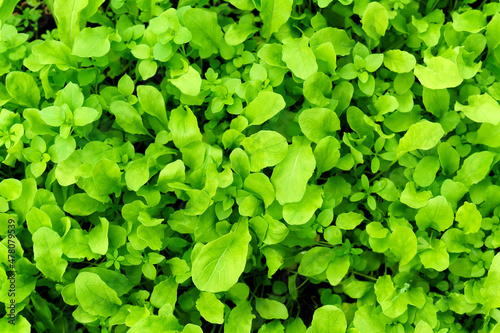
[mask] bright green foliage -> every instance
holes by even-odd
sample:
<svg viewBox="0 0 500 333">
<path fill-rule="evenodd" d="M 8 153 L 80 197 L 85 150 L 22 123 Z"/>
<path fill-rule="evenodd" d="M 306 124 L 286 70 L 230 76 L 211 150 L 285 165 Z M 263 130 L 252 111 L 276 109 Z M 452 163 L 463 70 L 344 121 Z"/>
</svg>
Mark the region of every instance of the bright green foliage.
<svg viewBox="0 0 500 333">
<path fill-rule="evenodd" d="M 289 147 L 287 155 L 274 169 L 271 179 L 276 191 L 276 199 L 281 205 L 288 203 L 301 201 L 306 191 L 306 185 L 308 180 L 313 174 L 315 166 L 314 156 L 311 149 L 309 141 L 303 137 L 294 137 L 292 143 Z"/>
<path fill-rule="evenodd" d="M 54 0 L 28 1 L 4 0 L 0 5 L 0 195 L 0 301 L 3 305 L 0 332 L 38 332 L 141 333 L 145 332 L 330 333 L 499 333 L 500 237 L 500 82 L 500 4 L 494 1 L 338 0 L 234 0 L 212 1 Z M 12 301 L 16 302 L 14 325 L 9 321 Z M 9 293 L 15 269 L 15 295 Z"/>
<path fill-rule="evenodd" d="M 345 332 L 347 325 L 344 313 L 338 308 L 332 305 L 325 305 L 315 311 L 312 322 L 312 332 L 316 333 L 325 332 L 332 333 L 341 332 Z"/>
<path fill-rule="evenodd" d="M 218 324 L 222 324 L 224 321 L 224 304 L 219 300 L 216 297 L 213 293 L 201 292 L 200 297 L 197 301 L 196 304 L 197 309 L 199 310 L 202 317 L 206 320 L 211 323 Z"/>
<path fill-rule="evenodd" d="M 75 38 L 73 47 L 72 54 L 82 57 L 101 57 L 107 54 L 110 49 L 110 44 L 108 36 L 110 31 L 105 27 L 99 27 L 95 28 L 86 28 L 81 31 Z"/>
<path fill-rule="evenodd" d="M 372 2 L 368 4 L 362 17 L 362 27 L 366 34 L 370 37 L 376 40 L 379 40 L 381 36 L 384 36 L 388 25 L 388 12 L 384 6 L 377 2 Z"/>
<path fill-rule="evenodd" d="M 116 313 L 122 303 L 118 297 L 116 291 L 108 286 L 101 278 L 98 274 L 87 272 L 83 272 L 78 274 L 75 280 L 75 289 L 76 297 L 82 308 L 82 310 L 91 315 L 97 316 L 108 317 Z"/>
<path fill-rule="evenodd" d="M 227 291 L 237 282 L 244 268 L 249 243 L 251 239 L 248 229 L 248 224 L 244 218 L 235 226 L 236 230 L 232 231 L 225 235 L 210 242 L 204 246 L 194 259 L 192 271 L 194 284 L 202 291 L 214 292 Z"/>
<path fill-rule="evenodd" d="M 268 299 L 256 298 L 256 309 L 260 316 L 265 319 L 288 319 L 288 312 L 284 304 L 280 302 L 273 300 Z"/>
<path fill-rule="evenodd" d="M 263 130 L 244 139 L 241 144 L 249 155 L 250 163 L 250 170 L 253 172 L 257 172 L 263 169 L 263 168 L 273 166 L 281 162 L 287 155 L 288 149 L 288 145 L 285 138 L 277 132 Z"/>
<path fill-rule="evenodd" d="M 429 59 L 426 67 L 420 65 L 416 65 L 414 73 L 424 87 L 431 89 L 442 89 L 455 87 L 461 84 L 463 80 L 456 64 L 450 60 L 443 57 L 434 57 Z"/>
<path fill-rule="evenodd" d="M 264 91 L 260 91 L 254 100 L 251 101 L 243 111 L 244 116 L 248 119 L 249 122 L 248 125 L 260 125 L 271 118 L 279 112 L 285 107 L 285 102 L 282 96 L 278 94 L 272 92 Z"/>
<path fill-rule="evenodd" d="M 384 65 L 390 70 L 397 73 L 403 73 L 410 72 L 415 67 L 416 61 L 415 57 L 412 54 L 405 51 L 397 50 L 391 50 L 384 53 Z"/>
<path fill-rule="evenodd" d="M 263 24 L 261 33 L 263 37 L 269 39 L 271 35 L 279 30 L 281 26 L 287 22 L 290 17 L 293 1 L 289 0 L 263 0 L 261 3 L 260 14 L 262 18 Z"/>
<path fill-rule="evenodd" d="M 454 108 L 458 111 L 463 111 L 466 116 L 472 120 L 479 123 L 490 123 L 497 126 L 500 122 L 500 104 L 487 93 L 482 95 L 473 95 L 469 96 L 468 101 L 468 105 L 461 105 L 458 101 Z"/>
<path fill-rule="evenodd" d="M 62 258 L 61 237 L 54 231 L 47 227 L 41 227 L 33 233 L 33 243 L 34 257 L 36 261 L 36 265 L 39 270 L 48 277 L 56 281 L 61 281 L 64 273 L 68 265 L 67 261 Z"/>
</svg>

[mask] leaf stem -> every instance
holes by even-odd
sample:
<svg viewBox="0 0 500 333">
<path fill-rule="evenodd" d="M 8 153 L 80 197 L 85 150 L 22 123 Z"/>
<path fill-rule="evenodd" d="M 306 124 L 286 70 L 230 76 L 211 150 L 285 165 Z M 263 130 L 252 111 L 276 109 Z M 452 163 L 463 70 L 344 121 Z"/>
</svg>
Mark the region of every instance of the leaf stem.
<svg viewBox="0 0 500 333">
<path fill-rule="evenodd" d="M 377 278 L 375 278 L 371 276 L 364 274 L 358 272 L 352 271 L 353 274 L 359 276 L 360 276 L 373 281 L 377 281 Z"/>
</svg>

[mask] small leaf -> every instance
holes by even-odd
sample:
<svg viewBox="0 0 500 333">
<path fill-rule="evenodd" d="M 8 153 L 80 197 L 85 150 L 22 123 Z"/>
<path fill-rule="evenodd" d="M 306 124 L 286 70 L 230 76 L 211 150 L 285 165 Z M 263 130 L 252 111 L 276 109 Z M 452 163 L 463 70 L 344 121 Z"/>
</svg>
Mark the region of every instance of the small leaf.
<svg viewBox="0 0 500 333">
<path fill-rule="evenodd" d="M 46 227 L 40 227 L 33 235 L 33 242 L 34 258 L 36 263 L 36 267 L 46 276 L 51 279 L 56 281 L 61 282 L 64 274 L 68 265 L 67 261 L 62 258 L 62 249 L 60 236 L 53 230 Z"/>
<path fill-rule="evenodd" d="M 288 318 L 288 310 L 284 304 L 275 300 L 260 298 L 256 297 L 256 311 L 260 314 L 262 318 L 267 319 L 283 319 L 283 320 Z"/>
<path fill-rule="evenodd" d="M 18 104 L 22 106 L 32 107 L 37 108 L 40 101 L 40 91 L 37 84 L 32 76 L 28 74 L 23 72 L 13 71 L 8 74 L 5 80 L 5 86 L 7 91 Z"/>
<path fill-rule="evenodd" d="M 416 64 L 416 60 L 414 56 L 406 51 L 396 50 L 389 50 L 384 53 L 384 65 L 390 70 L 397 73 L 405 73 L 409 72 L 413 70 Z"/>
<path fill-rule="evenodd" d="M 243 115 L 248 119 L 249 123 L 248 125 L 260 125 L 270 119 L 282 110 L 283 110 L 286 104 L 282 96 L 276 93 L 262 90 L 258 93 L 256 98 L 250 102 L 247 106 L 243 111 Z"/>
<path fill-rule="evenodd" d="M 336 333 L 345 332 L 347 328 L 347 322 L 344 313 L 340 309 L 333 305 L 324 305 L 314 311 L 313 317 L 311 325 L 311 333 Z"/>
<path fill-rule="evenodd" d="M 110 43 L 108 37 L 111 31 L 108 27 L 102 27 L 90 28 L 86 28 L 81 31 L 75 38 L 73 47 L 72 52 L 75 55 L 82 57 L 100 57 L 104 56 L 109 52 L 110 48 Z"/>
<path fill-rule="evenodd" d="M 245 219 L 241 219 L 236 226 L 234 231 L 231 231 L 227 234 L 205 245 L 193 261 L 192 272 L 193 283 L 200 290 L 214 293 L 228 290 L 237 282 L 245 267 L 248 247 L 251 237 L 248 231 L 248 223 Z"/>
<path fill-rule="evenodd" d="M 366 8 L 361 20 L 362 25 L 362 29 L 366 32 L 368 36 L 376 40 L 379 40 L 381 36 L 384 36 L 387 29 L 389 23 L 387 10 L 384 6 L 377 2 L 370 2 Z"/>
<path fill-rule="evenodd" d="M 431 89 L 437 89 L 454 88 L 461 84 L 463 80 L 456 64 L 450 60 L 440 56 L 429 59 L 427 63 L 427 67 L 416 65 L 414 72 L 416 76 L 424 87 Z"/>
<path fill-rule="evenodd" d="M 83 310 L 93 315 L 98 316 L 108 317 L 116 313 L 119 309 L 119 307 L 122 303 L 120 299 L 119 299 L 115 290 L 110 288 L 97 274 L 88 272 L 81 272 L 76 276 L 75 283 L 75 288 L 76 296 Z"/>
<path fill-rule="evenodd" d="M 500 106 L 496 100 L 491 97 L 488 93 L 480 95 L 473 95 L 469 96 L 468 101 L 468 105 L 463 105 L 457 102 L 456 102 L 455 106 L 455 110 L 459 111 L 463 111 L 466 116 L 470 119 L 476 122 L 481 123 L 489 123 L 493 125 L 498 125 L 500 122 Z"/>
</svg>

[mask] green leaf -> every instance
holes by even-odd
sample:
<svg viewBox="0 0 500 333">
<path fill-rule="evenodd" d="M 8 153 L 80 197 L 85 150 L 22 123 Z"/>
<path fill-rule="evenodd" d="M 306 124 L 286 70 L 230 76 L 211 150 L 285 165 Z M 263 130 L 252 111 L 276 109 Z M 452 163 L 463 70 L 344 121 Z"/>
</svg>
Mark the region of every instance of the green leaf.
<svg viewBox="0 0 500 333">
<path fill-rule="evenodd" d="M 345 332 L 347 328 L 347 322 L 344 313 L 340 309 L 333 305 L 324 305 L 314 311 L 313 317 L 311 325 L 311 333 L 338 333 Z"/>
<path fill-rule="evenodd" d="M 251 10 L 255 9 L 255 7 L 254 3 L 250 0 L 228 0 L 232 5 L 241 10 Z"/>
<path fill-rule="evenodd" d="M 415 327 L 415 333 L 433 333 L 432 327 L 426 322 L 424 321 L 419 321 L 417 325 Z"/>
<path fill-rule="evenodd" d="M 328 43 L 332 43 L 336 56 L 345 56 L 350 54 L 351 50 L 354 46 L 355 42 L 352 38 L 350 38 L 345 30 L 330 27 L 326 27 L 319 30 L 314 33 L 311 38 L 311 48 L 314 50 L 321 45 Z"/>
<path fill-rule="evenodd" d="M 317 144 L 314 150 L 314 154 L 316 162 L 317 168 L 317 173 L 320 174 L 331 169 L 336 166 L 340 158 L 340 144 L 338 140 L 332 136 L 328 136 L 320 140 Z"/>
<path fill-rule="evenodd" d="M 396 226 L 390 237 L 390 243 L 389 247 L 391 252 L 396 256 L 396 258 L 400 263 L 400 265 L 405 265 L 409 263 L 417 253 L 417 239 L 413 230 L 408 227 L 404 226 Z"/>
<path fill-rule="evenodd" d="M 284 304 L 278 301 L 265 298 L 261 298 L 257 297 L 256 300 L 256 309 L 262 318 L 267 319 L 283 319 L 283 320 L 288 318 L 288 310 Z"/>
<path fill-rule="evenodd" d="M 183 22 L 187 29 L 188 28 L 192 35 L 192 39 L 191 42 L 201 49 L 201 54 L 202 58 L 206 58 L 213 54 L 218 53 L 219 47 L 223 37 L 223 33 L 217 21 L 217 16 L 215 12 L 199 8 L 190 8 L 183 13 Z"/>
<path fill-rule="evenodd" d="M 89 241 L 88 243 L 89 247 L 93 253 L 104 255 L 108 252 L 109 240 L 108 241 L 109 221 L 105 218 L 100 217 L 100 221 L 101 223 L 93 228 L 89 233 Z"/>
<path fill-rule="evenodd" d="M 450 95 L 447 89 L 435 90 L 424 87 L 423 90 L 423 102 L 426 110 L 439 117 L 443 114 L 449 110 L 450 99 Z"/>
<path fill-rule="evenodd" d="M 432 148 L 439 143 L 440 139 L 444 136 L 444 131 L 441 125 L 437 123 L 433 123 L 423 120 L 419 122 L 410 126 L 408 130 L 405 134 L 401 139 L 397 148 L 397 152 L 396 159 L 401 156 L 408 152 L 419 149 L 422 150 L 428 150 Z"/>
<path fill-rule="evenodd" d="M 134 91 L 135 85 L 133 81 L 129 75 L 125 74 L 119 79 L 117 86 L 119 92 L 123 95 L 128 96 L 132 95 Z"/>
<path fill-rule="evenodd" d="M 335 258 L 335 252 L 333 249 L 326 247 L 314 247 L 306 252 L 303 257 L 301 261 L 298 269 L 298 273 L 305 276 L 312 277 L 320 274 L 326 271 L 330 262 Z"/>
<path fill-rule="evenodd" d="M 433 57 L 426 62 L 427 67 L 422 66 L 417 64 L 414 70 L 415 75 L 423 86 L 430 89 L 437 89 L 454 88 L 461 84 L 463 80 L 456 64 L 450 60 L 440 56 L 436 57 Z"/>
<path fill-rule="evenodd" d="M 85 28 L 76 36 L 74 40 L 74 44 L 72 50 L 72 54 L 82 57 L 103 57 L 109 52 L 110 48 L 110 43 L 108 37 L 111 31 L 108 27 L 97 27 L 95 28 Z"/>
<path fill-rule="evenodd" d="M 277 32 L 283 24 L 287 22 L 291 15 L 293 2 L 292 0 L 262 0 L 261 3 L 260 15 L 262 19 L 263 23 L 261 34 L 263 38 L 269 39 L 273 33 Z"/>
<path fill-rule="evenodd" d="M 268 268 L 268 275 L 267 273 L 268 278 L 271 278 L 281 267 L 284 263 L 284 259 L 282 251 L 278 251 L 280 249 L 272 246 L 267 246 L 263 248 L 262 249 L 262 254 L 265 256 L 266 260 L 266 264 Z"/>
<path fill-rule="evenodd" d="M 84 100 L 84 96 L 77 84 L 70 82 L 58 93 L 58 99 L 57 97 L 59 103 L 54 103 L 58 106 L 62 106 L 63 104 L 67 104 L 72 111 L 79 107 L 83 106 Z"/>
<path fill-rule="evenodd" d="M 353 212 L 349 212 L 347 213 L 342 213 L 337 216 L 336 223 L 337 227 L 344 230 L 353 230 L 366 218 L 361 214 Z"/>
<path fill-rule="evenodd" d="M 465 31 L 471 33 L 478 33 L 486 27 L 486 16 L 479 10 L 468 10 L 460 14 L 454 12 L 452 16 L 453 20 L 453 28 L 457 31 Z"/>
<path fill-rule="evenodd" d="M 10 95 L 19 105 L 24 106 L 37 108 L 40 101 L 40 91 L 37 84 L 32 76 L 24 72 L 13 71 L 9 73 L 6 77 L 5 82 L 5 87 L 7 91 Z"/>
<path fill-rule="evenodd" d="M 460 163 L 460 156 L 456 150 L 447 142 L 442 142 L 438 147 L 439 161 L 445 173 L 446 174 L 450 175 L 454 173 L 458 170 Z"/>
<path fill-rule="evenodd" d="M 152 315 L 146 317 L 136 322 L 127 332 L 129 333 L 133 333 L 152 332 L 161 333 L 180 332 L 183 327 L 178 323 L 178 319 L 171 313 L 166 314 L 158 316 Z"/>
<path fill-rule="evenodd" d="M 74 122 L 76 126 L 84 126 L 91 123 L 96 120 L 99 114 L 95 109 L 87 107 L 78 107 L 73 111 Z"/>
<path fill-rule="evenodd" d="M 301 79 L 306 80 L 310 76 L 318 71 L 318 67 L 315 55 L 309 45 L 309 38 L 304 36 L 301 38 L 288 38 L 283 40 L 283 50 L 282 59 L 295 76 Z"/>
<path fill-rule="evenodd" d="M 496 155 L 494 153 L 487 151 L 480 152 L 474 153 L 465 159 L 463 163 L 461 168 L 458 170 L 457 174 L 452 180 L 463 183 L 468 189 L 473 185 L 478 183 L 486 177 L 489 173 Z"/>
<path fill-rule="evenodd" d="M 119 307 L 122 303 L 115 290 L 110 288 L 97 274 L 88 272 L 81 272 L 76 276 L 75 283 L 75 290 L 78 301 L 83 310 L 90 314 L 97 316 L 108 317 L 116 313 L 119 309 Z"/>
<path fill-rule="evenodd" d="M 480 95 L 473 95 L 469 96 L 468 101 L 468 105 L 463 105 L 457 102 L 456 102 L 455 106 L 455 110 L 459 111 L 463 111 L 467 117 L 475 122 L 482 123 L 489 123 L 493 125 L 498 125 L 500 122 L 500 106 L 496 100 L 491 97 L 488 93 Z"/>
<path fill-rule="evenodd" d="M 62 250 L 65 255 L 69 258 L 74 259 L 82 259 L 87 258 L 89 260 L 100 256 L 94 254 L 90 249 L 88 244 L 89 242 L 89 236 L 85 231 L 85 233 L 80 229 L 71 229 L 67 233 L 62 240 Z"/>
<path fill-rule="evenodd" d="M 276 191 L 276 198 L 279 203 L 283 205 L 287 203 L 296 202 L 300 201 L 305 194 L 307 182 L 314 172 L 315 164 L 314 156 L 311 149 L 309 141 L 303 137 L 293 137 L 292 145 L 289 147 L 287 155 L 284 160 L 279 163 L 274 169 L 271 177 L 271 181 Z"/>
<path fill-rule="evenodd" d="M 34 259 L 36 263 L 36 267 L 46 276 L 51 279 L 56 281 L 61 282 L 64 274 L 68 265 L 67 261 L 62 258 L 62 253 L 61 238 L 55 231 L 45 227 L 41 227 L 32 235 L 33 243 Z"/>
<path fill-rule="evenodd" d="M 392 281 L 391 277 L 389 275 L 385 275 L 378 278 L 376 283 L 374 287 L 377 300 L 380 304 L 385 315 L 391 318 L 396 318 L 400 316 L 406 312 L 408 304 L 408 297 L 406 292 L 397 292 Z"/>
<path fill-rule="evenodd" d="M 48 106 L 50 107 L 43 108 L 40 112 L 40 116 L 41 118 L 47 125 L 57 127 L 61 126 L 65 121 L 66 117 L 65 113 L 63 109 L 63 108 L 56 106 Z"/>
<path fill-rule="evenodd" d="M 244 181 L 244 189 L 252 192 L 258 195 L 264 202 L 266 208 L 274 202 L 275 198 L 275 193 L 274 188 L 271 183 L 269 179 L 265 174 L 261 173 L 252 173 L 247 176 Z"/>
<path fill-rule="evenodd" d="M 335 256 L 329 264 L 326 273 L 327 278 L 329 283 L 333 286 L 338 285 L 347 274 L 350 267 L 350 260 L 348 254 L 343 256 Z"/>
<path fill-rule="evenodd" d="M 361 332 L 367 332 L 382 333 L 386 331 L 387 320 L 385 316 L 381 315 L 381 309 L 374 310 L 375 307 L 372 305 L 362 305 L 356 312 L 353 321 L 355 327 Z"/>
<path fill-rule="evenodd" d="M 301 225 L 307 223 L 313 216 L 316 210 L 320 208 L 323 202 L 322 195 L 324 190 L 319 186 L 312 185 L 307 187 L 304 195 L 300 201 L 292 203 L 288 203 L 283 206 L 283 217 L 286 222 L 291 225 Z"/>
<path fill-rule="evenodd" d="M 68 198 L 68 199 L 64 204 L 63 209 L 68 213 L 73 215 L 82 216 L 87 216 L 97 211 L 103 212 L 105 208 L 105 205 L 95 199 L 91 197 L 86 193 L 77 193 Z"/>
<path fill-rule="evenodd" d="M 252 25 L 243 24 L 240 20 L 240 24 L 232 24 L 229 28 L 224 37 L 227 44 L 235 46 L 240 44 L 246 41 L 248 37 L 258 31 L 259 29 Z"/>
<path fill-rule="evenodd" d="M 186 107 L 179 107 L 172 110 L 169 123 L 169 128 L 172 134 L 173 141 L 177 148 L 181 148 L 185 146 L 191 142 L 201 140 L 202 136 L 200 130 L 198 126 L 198 122 L 196 117 L 193 113 L 190 108 Z"/>
<path fill-rule="evenodd" d="M 424 230 L 429 227 L 431 227 L 439 231 L 444 231 L 449 228 L 453 224 L 454 216 L 451 206 L 448 202 L 445 197 L 441 196 L 437 196 L 429 200 L 427 205 L 420 209 L 415 217 L 416 224 L 420 230 Z"/>
<path fill-rule="evenodd" d="M 384 6 L 377 2 L 370 2 L 366 8 L 361 20 L 362 28 L 371 39 L 379 40 L 381 36 L 384 36 L 388 26 L 388 14 L 387 10 Z"/>
<path fill-rule="evenodd" d="M 52 223 L 48 214 L 38 208 L 35 207 L 31 208 L 31 209 L 26 216 L 26 220 L 28 229 L 32 235 L 39 229 L 42 227 L 47 227 L 52 230 Z"/>
<path fill-rule="evenodd" d="M 149 59 L 144 59 L 146 60 L 141 60 L 139 63 L 138 70 L 143 80 L 146 80 L 152 77 L 156 74 L 158 67 L 158 66 L 157 62 Z"/>
<path fill-rule="evenodd" d="M 442 241 L 438 239 L 432 239 L 430 243 L 430 247 L 426 249 L 419 253 L 420 260 L 426 269 L 432 268 L 439 272 L 443 271 L 449 267 L 449 255 L 446 248 L 446 244 Z"/>
<path fill-rule="evenodd" d="M 416 59 L 412 54 L 405 51 L 397 50 L 389 50 L 384 53 L 384 65 L 390 70 L 397 73 L 405 73 L 409 72 L 413 70 L 416 64 Z"/>
<path fill-rule="evenodd" d="M 2 332 L 21 333 L 28 333 L 32 332 L 32 327 L 30 323 L 26 318 L 19 314 L 15 315 L 15 319 L 11 320 L 10 316 L 5 316 L 1 319 L 0 320 L 0 329 Z"/>
<path fill-rule="evenodd" d="M 60 31 L 60 40 L 70 47 L 72 47 L 75 38 L 81 30 L 81 24 L 82 10 L 88 5 L 88 0 L 58 0 L 53 2 L 53 9 L 52 11 L 55 17 L 57 23 L 58 31 Z"/>
<path fill-rule="evenodd" d="M 232 309 L 224 326 L 224 332 L 233 332 L 250 333 L 252 326 L 252 322 L 255 317 L 252 313 L 252 309 L 250 301 L 243 301 L 239 303 Z"/>
<path fill-rule="evenodd" d="M 481 144 L 485 145 L 489 147 L 496 148 L 500 147 L 500 124 L 496 125 L 496 126 L 489 123 L 483 123 L 480 127 L 474 140 L 473 144 Z M 458 165 L 457 168 L 458 170 Z"/>
<path fill-rule="evenodd" d="M 475 233 L 479 231 L 481 227 L 482 217 L 481 213 L 478 210 L 475 204 L 467 202 L 463 202 L 465 203 L 457 210 L 456 216 L 456 220 L 459 224 L 459 227 L 463 229 L 466 234 Z"/>
<path fill-rule="evenodd" d="M 143 134 L 148 135 L 149 133 L 143 124 L 142 119 L 137 110 L 132 106 L 126 102 L 117 100 L 111 103 L 110 108 L 110 113 L 114 115 L 117 124 L 124 130 L 129 133 L 134 134 Z"/>
<path fill-rule="evenodd" d="M 332 87 L 332 83 L 330 79 L 325 73 L 318 72 L 311 75 L 304 83 L 304 96 L 310 103 L 320 107 L 324 107 L 329 104 L 330 100 L 327 96 L 331 93 Z"/>
<path fill-rule="evenodd" d="M 106 159 L 102 159 L 98 162 L 97 162 L 92 170 L 92 178 L 97 192 L 101 195 L 111 194 L 112 193 L 119 189 L 120 181 L 122 173 L 117 163 L 113 161 Z"/>
<path fill-rule="evenodd" d="M 191 96 L 195 96 L 199 94 L 202 81 L 199 73 L 191 66 L 189 66 L 187 72 L 178 77 L 174 79 L 170 79 L 170 82 L 180 90 L 183 94 Z"/>
<path fill-rule="evenodd" d="M 235 226 L 235 230 L 205 245 L 193 261 L 192 272 L 192 277 L 194 285 L 200 290 L 214 293 L 228 290 L 237 282 L 245 267 L 248 247 L 251 237 L 248 231 L 248 223 L 246 219 L 242 218 Z"/>
<path fill-rule="evenodd" d="M 273 117 L 285 108 L 286 104 L 282 96 L 276 93 L 268 91 L 259 91 L 255 99 L 248 104 L 243 111 L 243 115 L 247 118 L 249 122 L 248 126 L 255 125 L 260 125 Z"/>
<path fill-rule="evenodd" d="M 46 40 L 39 44 L 33 46 L 32 50 L 37 60 L 41 64 L 50 65 L 55 64 L 61 69 L 67 69 L 76 65 L 74 58 L 71 54 L 71 49 L 67 45 L 62 42 L 54 40 Z"/>
<path fill-rule="evenodd" d="M 22 194 L 23 190 L 21 181 L 11 178 L 7 178 L 9 179 L 3 179 L 0 183 L 0 196 L 4 197 L 7 201 L 12 201 L 18 199 Z"/>
<path fill-rule="evenodd" d="M 234 171 L 241 176 L 242 179 L 245 179 L 250 173 L 250 162 L 248 156 L 242 149 L 238 148 L 236 148 L 231 152 L 230 156 L 231 166 Z"/>
<path fill-rule="evenodd" d="M 249 155 L 250 161 L 250 171 L 257 172 L 267 167 L 273 166 L 281 162 L 287 155 L 288 149 L 288 145 L 285 138 L 280 134 L 274 131 L 262 130 L 243 140 L 241 144 Z"/>
<path fill-rule="evenodd" d="M 170 277 L 158 283 L 154 286 L 150 301 L 153 306 L 159 309 L 166 305 L 171 305 L 173 309 L 177 301 L 177 291 L 178 285 L 176 282 L 174 277 Z"/>
<path fill-rule="evenodd" d="M 311 108 L 303 111 L 299 116 L 298 122 L 302 131 L 308 139 L 316 143 L 317 143 L 325 137 L 332 136 L 340 129 L 340 122 L 336 113 L 330 109 L 324 108 Z"/>
<path fill-rule="evenodd" d="M 165 104 L 163 97 L 156 87 L 146 85 L 142 85 L 137 87 L 137 96 L 140 104 L 144 111 L 160 120 L 166 128 L 168 125 L 168 121 Z"/>
<path fill-rule="evenodd" d="M 150 177 L 149 172 L 148 158 L 145 157 L 129 162 L 125 169 L 125 180 L 127 187 L 134 191 L 138 191 L 142 186 L 146 184 Z"/>
<path fill-rule="evenodd" d="M 437 173 L 440 167 L 439 159 L 434 156 L 426 156 L 421 159 L 415 168 L 413 175 L 413 179 L 417 185 L 423 187 L 427 187 L 431 185 L 434 181 L 436 177 L 436 173 Z"/>
<path fill-rule="evenodd" d="M 177 160 L 170 163 L 165 166 L 160 172 L 157 185 L 161 192 L 166 192 L 172 189 L 167 185 L 170 183 L 181 182 L 185 182 L 185 166 L 182 160 Z"/>
<path fill-rule="evenodd" d="M 200 313 L 203 318 L 207 321 L 213 324 L 220 324 L 224 323 L 224 305 L 213 293 L 205 292 L 201 292 L 199 298 L 196 302 L 196 307 Z"/>
<path fill-rule="evenodd" d="M 492 262 L 483 286 L 480 290 L 480 293 L 484 300 L 482 301 L 485 313 L 488 314 L 491 309 L 496 309 L 500 307 L 500 254 L 496 254 L 492 261 Z"/>
</svg>

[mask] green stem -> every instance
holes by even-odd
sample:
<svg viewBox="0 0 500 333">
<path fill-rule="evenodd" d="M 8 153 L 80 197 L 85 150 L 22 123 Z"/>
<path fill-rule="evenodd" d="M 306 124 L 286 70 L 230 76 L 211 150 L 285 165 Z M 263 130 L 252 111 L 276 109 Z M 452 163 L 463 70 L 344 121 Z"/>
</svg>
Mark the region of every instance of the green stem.
<svg viewBox="0 0 500 333">
<path fill-rule="evenodd" d="M 352 273 L 355 275 L 360 276 L 373 281 L 377 281 L 377 278 L 375 278 L 371 276 L 364 274 L 353 271 Z"/>
</svg>

